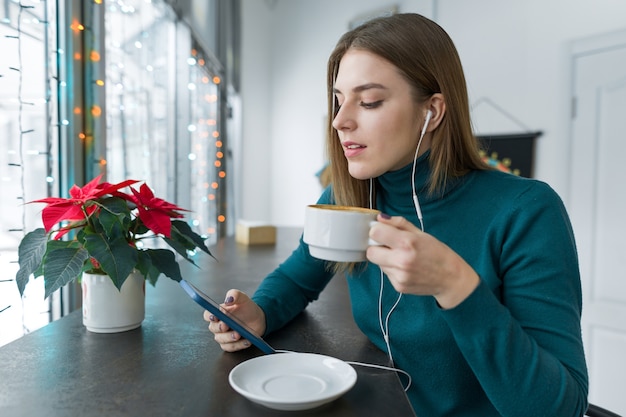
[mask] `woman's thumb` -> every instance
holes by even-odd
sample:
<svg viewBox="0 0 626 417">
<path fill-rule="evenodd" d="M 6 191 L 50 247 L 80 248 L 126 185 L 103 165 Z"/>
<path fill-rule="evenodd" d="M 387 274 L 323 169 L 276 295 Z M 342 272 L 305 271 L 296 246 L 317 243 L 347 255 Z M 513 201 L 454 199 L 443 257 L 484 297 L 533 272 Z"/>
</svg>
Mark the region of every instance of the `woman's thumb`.
<svg viewBox="0 0 626 417">
<path fill-rule="evenodd" d="M 226 296 L 224 302 L 225 305 L 228 306 L 239 303 L 240 301 L 241 296 L 242 292 L 238 290 L 234 289 L 231 289 L 227 291 Z"/>
</svg>

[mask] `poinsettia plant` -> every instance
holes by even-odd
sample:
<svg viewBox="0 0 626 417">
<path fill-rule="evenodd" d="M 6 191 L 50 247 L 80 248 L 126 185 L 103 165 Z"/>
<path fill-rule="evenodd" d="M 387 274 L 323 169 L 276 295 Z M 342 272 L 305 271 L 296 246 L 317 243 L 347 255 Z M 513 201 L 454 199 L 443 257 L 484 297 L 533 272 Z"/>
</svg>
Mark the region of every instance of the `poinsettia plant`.
<svg viewBox="0 0 626 417">
<path fill-rule="evenodd" d="M 31 275 L 44 277 L 46 298 L 56 290 L 80 277 L 85 272 L 108 275 L 119 290 L 131 271 L 135 269 L 154 285 L 161 273 L 178 282 L 182 279 L 176 253 L 195 265 L 191 257 L 198 249 L 212 256 L 202 237 L 193 231 L 186 221 L 180 220 L 186 210 L 155 196 L 147 184 L 142 183 L 138 189 L 132 187 L 140 181 L 128 180 L 115 184 L 100 182 L 102 174 L 81 188 L 75 185 L 69 190 L 70 198 L 44 198 L 29 203 L 47 203 L 42 212 L 43 228 L 38 228 L 26 234 L 19 245 L 18 254 L 19 269 L 16 276 L 18 288 L 22 295 Z M 161 239 L 173 250 L 158 248 L 145 242 L 150 239 Z"/>
</svg>

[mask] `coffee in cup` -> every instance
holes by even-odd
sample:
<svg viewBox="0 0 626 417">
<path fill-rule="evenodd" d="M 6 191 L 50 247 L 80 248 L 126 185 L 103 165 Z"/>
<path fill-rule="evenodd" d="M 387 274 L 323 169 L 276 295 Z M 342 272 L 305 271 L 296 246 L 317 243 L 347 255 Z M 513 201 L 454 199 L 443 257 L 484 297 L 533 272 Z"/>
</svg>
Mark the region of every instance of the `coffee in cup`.
<svg viewBox="0 0 626 417">
<path fill-rule="evenodd" d="M 308 244 L 311 256 L 321 259 L 339 262 L 360 262 L 366 260 L 365 252 L 368 246 L 378 244 L 369 238 L 369 230 L 380 212 L 377 210 L 364 208 L 323 204 L 315 204 L 306 207 L 303 240 Z"/>
</svg>

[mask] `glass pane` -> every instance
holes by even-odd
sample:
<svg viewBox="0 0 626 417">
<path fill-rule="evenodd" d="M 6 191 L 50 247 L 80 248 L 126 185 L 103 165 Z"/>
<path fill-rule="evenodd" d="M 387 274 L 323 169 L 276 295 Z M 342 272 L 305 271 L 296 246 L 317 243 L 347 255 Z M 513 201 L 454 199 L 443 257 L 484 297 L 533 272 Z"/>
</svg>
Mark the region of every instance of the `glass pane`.
<svg viewBox="0 0 626 417">
<path fill-rule="evenodd" d="M 114 4 L 107 7 L 105 20 L 106 26 L 107 88 L 107 172 L 110 183 L 130 178 L 147 182 L 156 195 L 190 210 L 188 218 L 198 232 L 215 240 L 218 217 L 218 193 L 225 174 L 220 178 L 218 163 L 222 157 L 219 125 L 220 79 L 215 71 L 210 71 L 212 65 L 197 48 L 190 50 L 190 32 L 177 25 L 174 14 L 163 1 L 144 2 L 138 0 L 125 3 L 124 7 Z"/>
<path fill-rule="evenodd" d="M 107 112 L 107 172 L 110 183 L 130 178 L 146 182 L 158 197 L 166 199 L 168 177 L 173 175 L 172 159 L 167 156 L 173 152 L 174 142 L 171 136 L 175 121 L 172 107 L 175 102 L 173 82 L 174 72 L 172 64 L 175 60 L 175 14 L 163 1 L 148 2 L 136 0 L 107 6 L 105 19 L 106 31 L 105 37 L 107 66 L 106 70 Z"/>
<path fill-rule="evenodd" d="M 0 0 L 0 48 L 2 52 L 0 72 L 0 182 L 2 196 L 0 202 L 0 312 L 0 346 L 44 325 L 49 322 L 48 303 L 43 297 L 43 279 L 31 280 L 21 300 L 14 278 L 18 269 L 17 258 L 17 248 L 25 232 L 42 226 L 40 214 L 43 205 L 22 203 L 49 196 L 54 178 L 52 168 L 59 161 L 56 154 L 57 132 L 50 120 L 56 120 L 56 94 L 52 93 L 57 88 L 54 75 L 56 58 L 54 51 L 52 35 L 56 32 L 54 18 L 49 20 L 48 15 L 57 16 L 49 2 L 31 1 L 21 1 L 22 6 L 10 0 Z"/>
</svg>

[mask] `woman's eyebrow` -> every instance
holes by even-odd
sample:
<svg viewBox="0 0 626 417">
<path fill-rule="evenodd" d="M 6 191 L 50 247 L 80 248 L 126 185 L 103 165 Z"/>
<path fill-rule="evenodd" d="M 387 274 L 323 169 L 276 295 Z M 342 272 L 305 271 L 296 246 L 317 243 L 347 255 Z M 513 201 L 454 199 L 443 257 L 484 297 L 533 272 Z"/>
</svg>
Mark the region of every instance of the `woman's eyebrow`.
<svg viewBox="0 0 626 417">
<path fill-rule="evenodd" d="M 388 88 L 383 85 L 378 83 L 367 83 L 354 87 L 351 92 L 357 93 L 372 89 L 381 89 L 385 90 Z M 333 93 L 338 94 L 342 94 L 342 93 L 339 89 L 335 88 L 333 88 Z"/>
</svg>

